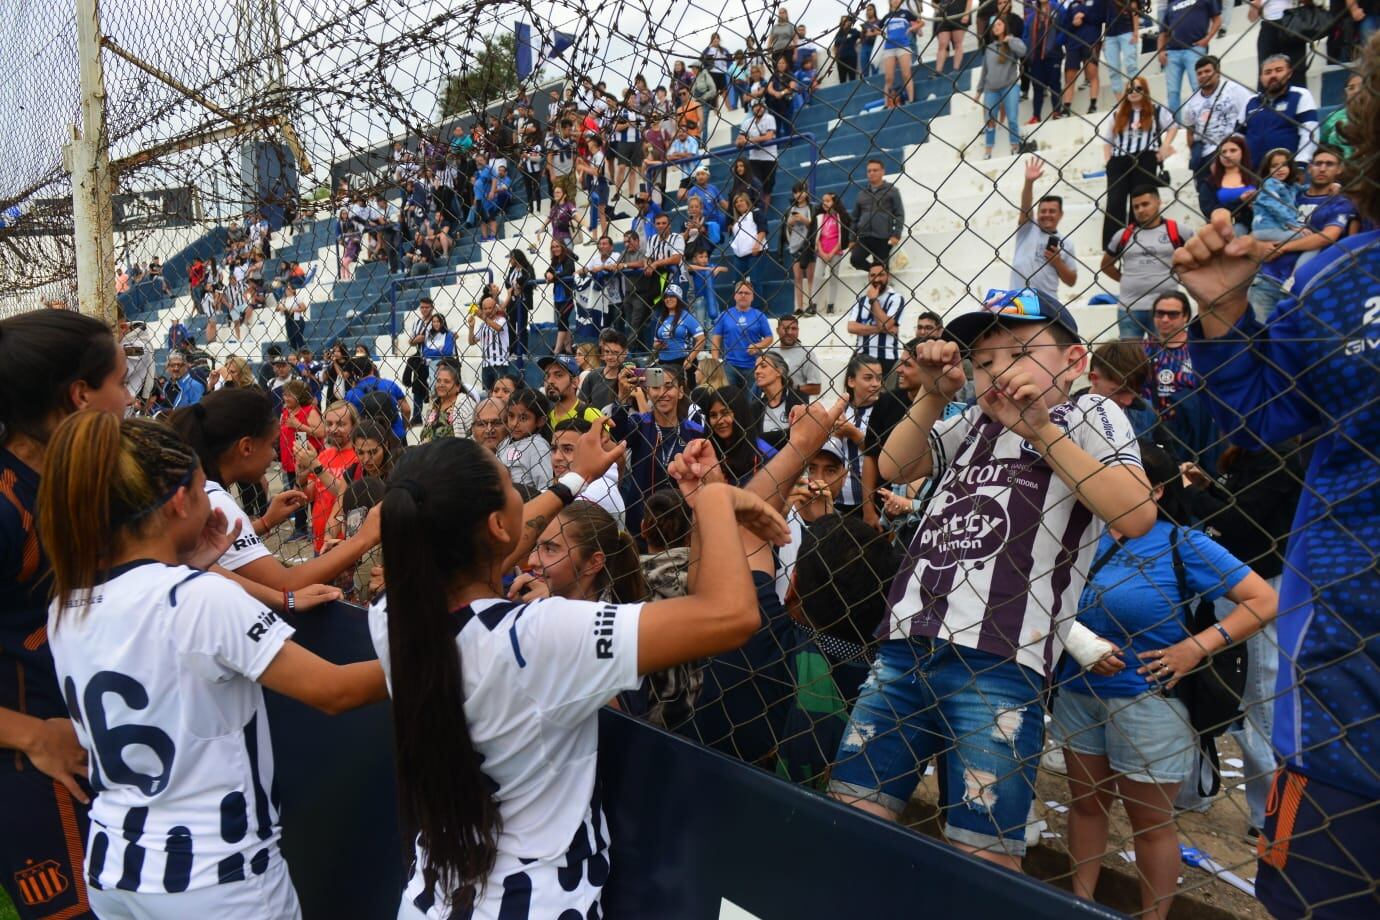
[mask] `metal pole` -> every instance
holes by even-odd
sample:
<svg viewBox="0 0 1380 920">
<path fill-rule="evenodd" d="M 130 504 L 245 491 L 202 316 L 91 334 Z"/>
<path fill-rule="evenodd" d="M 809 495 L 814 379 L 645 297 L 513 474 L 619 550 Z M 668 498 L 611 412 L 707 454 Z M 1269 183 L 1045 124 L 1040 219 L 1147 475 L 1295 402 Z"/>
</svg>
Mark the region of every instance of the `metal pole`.
<svg viewBox="0 0 1380 920">
<path fill-rule="evenodd" d="M 72 125 L 72 140 L 67 149 L 66 164 L 72 176 L 74 231 L 79 306 L 82 313 L 100 318 L 114 326 L 116 319 L 112 187 L 105 123 L 105 92 L 101 54 L 98 0 L 75 0 L 81 99 L 81 126 Z"/>
</svg>

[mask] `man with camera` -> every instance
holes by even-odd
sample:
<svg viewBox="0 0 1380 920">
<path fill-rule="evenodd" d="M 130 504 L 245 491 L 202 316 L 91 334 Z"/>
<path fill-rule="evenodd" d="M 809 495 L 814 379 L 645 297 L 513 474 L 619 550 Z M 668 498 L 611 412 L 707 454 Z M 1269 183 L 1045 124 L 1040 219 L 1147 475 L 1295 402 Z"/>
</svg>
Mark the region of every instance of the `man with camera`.
<svg viewBox="0 0 1380 920">
<path fill-rule="evenodd" d="M 1029 287 L 1057 301 L 1059 284 L 1074 285 L 1077 280 L 1077 264 L 1072 244 L 1058 233 L 1063 214 L 1062 198 L 1055 195 L 1044 195 L 1033 204 L 1033 186 L 1043 175 L 1043 162 L 1037 157 L 1031 157 L 1026 164 L 1015 242 L 1010 287 L 1017 290 Z"/>
</svg>

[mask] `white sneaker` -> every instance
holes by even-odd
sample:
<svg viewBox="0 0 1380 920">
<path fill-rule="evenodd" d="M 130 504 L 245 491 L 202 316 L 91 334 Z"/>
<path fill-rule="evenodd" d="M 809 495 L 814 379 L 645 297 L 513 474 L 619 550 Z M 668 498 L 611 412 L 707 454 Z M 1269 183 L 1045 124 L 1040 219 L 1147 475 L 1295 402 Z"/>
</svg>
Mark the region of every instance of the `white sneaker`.
<svg viewBox="0 0 1380 920">
<path fill-rule="evenodd" d="M 1040 762 L 1040 766 L 1047 771 L 1063 775 L 1067 775 L 1067 766 L 1064 751 L 1057 747 L 1051 747 L 1043 753 Z"/>
<path fill-rule="evenodd" d="M 1048 827 L 1047 822 L 1041 819 L 1037 819 L 1035 804 L 1032 800 L 1028 813 L 1025 829 L 1025 842 L 1028 848 L 1041 844 L 1043 831 Z"/>
</svg>

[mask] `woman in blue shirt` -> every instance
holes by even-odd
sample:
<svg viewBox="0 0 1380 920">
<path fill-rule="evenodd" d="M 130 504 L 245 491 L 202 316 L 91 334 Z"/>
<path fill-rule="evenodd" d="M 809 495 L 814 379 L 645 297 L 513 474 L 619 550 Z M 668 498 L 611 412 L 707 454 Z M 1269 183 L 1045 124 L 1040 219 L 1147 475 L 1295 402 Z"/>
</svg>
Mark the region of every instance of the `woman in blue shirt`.
<svg viewBox="0 0 1380 920">
<path fill-rule="evenodd" d="M 449 331 L 444 316 L 439 312 L 432 315 L 430 325 L 422 346 L 422 356 L 426 360 L 430 374 L 430 379 L 435 380 L 436 372 L 443 359 L 456 359 L 457 349 L 453 333 Z"/>
<path fill-rule="evenodd" d="M 576 264 L 566 243 L 559 239 L 553 239 L 550 248 L 550 264 L 544 278 L 551 286 L 551 293 L 556 315 L 558 333 L 553 353 L 558 354 L 573 354 L 573 348 L 570 321 L 574 306 L 574 281 L 576 273 Z"/>
<path fill-rule="evenodd" d="M 670 372 L 685 375 L 688 379 L 692 375 L 698 356 L 704 345 L 705 335 L 703 328 L 692 312 L 688 310 L 679 285 L 669 284 L 662 294 L 663 316 L 656 329 L 654 345 L 658 362 Z"/>
<path fill-rule="evenodd" d="M 914 101 L 915 93 L 912 68 L 913 54 L 913 36 L 923 31 L 923 21 L 913 12 L 903 6 L 902 0 L 891 0 L 891 9 L 880 21 L 882 41 L 881 51 L 877 56 L 884 74 L 886 103 L 889 109 Z M 898 63 L 900 72 L 899 80 L 894 80 Z"/>
<path fill-rule="evenodd" d="M 1169 691 L 1212 653 L 1255 634 L 1277 615 L 1277 595 L 1265 580 L 1205 534 L 1176 524 L 1187 519 L 1180 468 L 1163 448 L 1142 441 L 1142 459 L 1160 515 L 1153 529 L 1143 536 L 1126 540 L 1111 527 L 1100 541 L 1081 601 L 1077 621 L 1119 648 L 1085 673 L 1066 657 L 1053 709 L 1052 736 L 1065 750 L 1071 798 L 1068 831 L 1075 894 L 1092 900 L 1108 838 L 1108 815 L 1115 797 L 1121 797 L 1133 829 L 1136 864 L 1142 878 L 1143 916 L 1166 918 L 1176 890 L 1180 858 L 1172 804 L 1181 784 L 1190 775 L 1198 743 L 1186 706 Z M 1218 625 L 1191 636 L 1186 619 L 1199 598 L 1211 601 L 1223 596 L 1237 604 Z"/>
</svg>

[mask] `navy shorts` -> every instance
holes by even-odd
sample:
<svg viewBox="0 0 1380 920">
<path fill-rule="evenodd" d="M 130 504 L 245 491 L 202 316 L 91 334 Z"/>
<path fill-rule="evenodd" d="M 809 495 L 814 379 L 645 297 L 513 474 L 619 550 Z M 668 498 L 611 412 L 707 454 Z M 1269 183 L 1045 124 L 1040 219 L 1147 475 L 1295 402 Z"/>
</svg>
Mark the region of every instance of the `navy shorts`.
<svg viewBox="0 0 1380 920">
<path fill-rule="evenodd" d="M 1380 917 L 1380 898 L 1373 884 L 1380 875 L 1380 801 L 1319 782 L 1287 768 L 1277 772 L 1267 801 L 1265 827 L 1256 845 L 1259 859 L 1255 893 L 1272 915 L 1280 920 L 1308 916 L 1316 920 L 1345 920 Z"/>
<path fill-rule="evenodd" d="M 51 918 L 84 918 L 93 916 L 88 905 L 83 866 L 84 846 L 88 828 L 87 807 L 74 799 L 66 789 L 25 761 L 25 770 L 14 770 L 7 764 L 0 772 L 0 813 L 5 817 L 5 832 L 0 834 L 0 882 L 22 920 L 47 920 Z"/>
<path fill-rule="evenodd" d="M 1073 38 L 1065 48 L 1065 59 L 1063 65 L 1066 71 L 1080 70 L 1087 63 L 1097 64 L 1100 44 L 1088 46 Z"/>
</svg>

